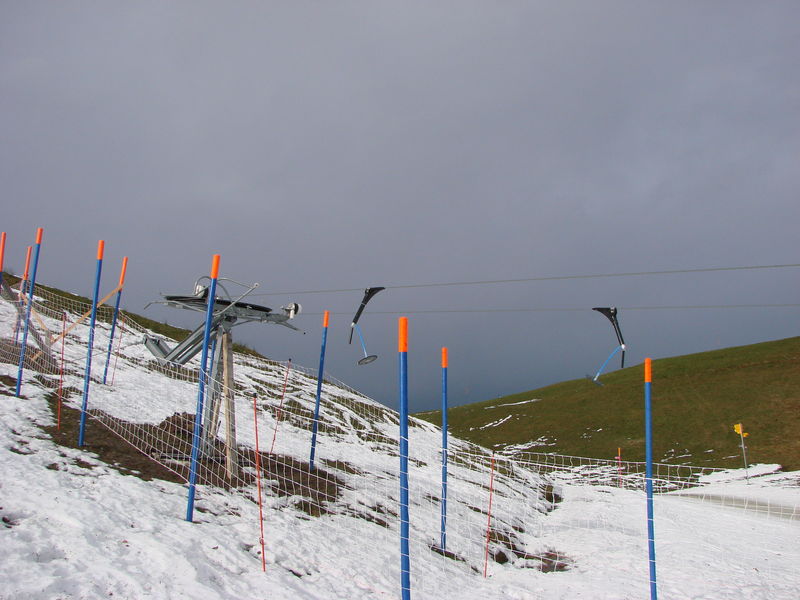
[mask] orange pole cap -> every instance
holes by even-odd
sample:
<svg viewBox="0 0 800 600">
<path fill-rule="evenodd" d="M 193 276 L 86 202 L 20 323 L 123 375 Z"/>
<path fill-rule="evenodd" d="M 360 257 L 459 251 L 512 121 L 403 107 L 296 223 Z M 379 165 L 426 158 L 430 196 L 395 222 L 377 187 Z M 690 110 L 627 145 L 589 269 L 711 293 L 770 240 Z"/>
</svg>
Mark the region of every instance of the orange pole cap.
<svg viewBox="0 0 800 600">
<path fill-rule="evenodd" d="M 398 352 L 408 352 L 408 317 L 400 317 L 398 321 Z"/>
<path fill-rule="evenodd" d="M 644 366 L 645 374 L 645 382 L 648 383 L 652 382 L 652 362 L 650 358 L 645 358 Z"/>
<path fill-rule="evenodd" d="M 218 275 L 220 258 L 220 254 L 214 254 L 212 260 L 212 265 L 210 275 L 211 279 L 217 279 Z"/>
<path fill-rule="evenodd" d="M 119 287 L 122 288 L 124 284 L 127 266 L 128 258 L 126 255 L 124 258 L 123 256 L 121 271 L 119 281 Z"/>
<path fill-rule="evenodd" d="M 325 309 L 323 316 L 323 328 L 327 328 L 329 324 L 329 311 Z"/>
<path fill-rule="evenodd" d="M 43 227 L 42 229 L 41 227 L 37 229 L 36 238 L 36 244 L 41 244 L 43 233 Z"/>
<path fill-rule="evenodd" d="M 99 240 L 97 250 L 97 257 L 98 261 L 103 259 L 104 249 L 104 240 Z"/>
<path fill-rule="evenodd" d="M 448 366 L 448 351 L 447 347 L 442 347 L 441 352 L 441 364 L 442 368 L 447 368 Z"/>
</svg>

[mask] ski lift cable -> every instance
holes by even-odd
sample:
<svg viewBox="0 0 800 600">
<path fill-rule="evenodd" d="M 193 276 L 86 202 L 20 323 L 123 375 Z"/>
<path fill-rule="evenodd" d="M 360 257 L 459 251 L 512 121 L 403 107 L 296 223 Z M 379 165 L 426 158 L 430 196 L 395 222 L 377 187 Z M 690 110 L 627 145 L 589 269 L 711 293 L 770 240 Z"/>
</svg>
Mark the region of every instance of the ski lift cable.
<svg viewBox="0 0 800 600">
<path fill-rule="evenodd" d="M 796 264 L 780 264 L 699 268 L 612 273 L 565 275 L 489 280 L 445 282 L 387 285 L 384 289 L 404 289 L 438 287 L 505 284 L 548 281 L 631 277 L 642 276 L 722 272 L 772 269 L 795 268 L 800 267 L 800 263 Z M 270 292 L 256 294 L 252 296 L 291 295 L 331 293 L 345 293 L 361 291 L 364 289 L 360 288 L 343 288 L 335 289 Z"/>
<path fill-rule="evenodd" d="M 586 312 L 590 307 L 534 307 L 532 308 L 505 308 L 459 309 L 438 309 L 410 310 L 378 311 L 371 311 L 370 314 L 377 315 L 433 314 L 486 313 L 515 313 L 538 312 Z M 646 306 L 620 306 L 619 309 L 629 311 L 662 310 L 724 309 L 782 308 L 800 308 L 800 304 L 737 304 L 735 305 L 678 305 Z M 350 314 L 345 311 L 329 311 L 331 315 Z M 320 315 L 323 313 L 309 312 L 304 312 L 305 315 Z"/>
</svg>

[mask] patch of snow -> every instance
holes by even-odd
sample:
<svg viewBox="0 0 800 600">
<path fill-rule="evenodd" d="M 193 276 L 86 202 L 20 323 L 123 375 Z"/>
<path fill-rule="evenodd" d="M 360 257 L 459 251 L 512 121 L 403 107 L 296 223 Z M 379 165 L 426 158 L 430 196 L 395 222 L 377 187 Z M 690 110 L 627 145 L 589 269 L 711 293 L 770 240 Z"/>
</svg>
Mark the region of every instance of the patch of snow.
<svg viewBox="0 0 800 600">
<path fill-rule="evenodd" d="M 495 405 L 484 407 L 484 410 L 492 409 L 509 406 L 515 406 L 520 405 L 537 402 L 541 401 L 541 399 L 530 399 L 525 401 L 510 403 Z"/>
<path fill-rule="evenodd" d="M 509 415 L 497 421 L 491 422 L 478 428 L 479 429 L 481 430 L 489 428 L 498 426 L 512 418 L 513 415 Z"/>
</svg>

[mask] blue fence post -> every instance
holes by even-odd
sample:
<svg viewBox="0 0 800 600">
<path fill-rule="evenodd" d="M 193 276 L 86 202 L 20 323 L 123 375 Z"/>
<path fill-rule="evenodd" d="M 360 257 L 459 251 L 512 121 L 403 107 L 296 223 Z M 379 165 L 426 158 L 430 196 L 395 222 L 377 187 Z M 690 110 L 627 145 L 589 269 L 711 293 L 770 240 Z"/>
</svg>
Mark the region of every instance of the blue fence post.
<svg viewBox="0 0 800 600">
<path fill-rule="evenodd" d="M 399 426 L 400 438 L 399 442 L 400 464 L 400 517 L 401 521 L 400 534 L 401 582 L 402 600 L 410 600 L 411 595 L 410 576 L 409 529 L 409 511 L 408 458 L 409 450 L 408 427 L 408 364 L 407 360 L 408 340 L 408 317 L 400 317 L 398 324 L 399 380 Z"/>
<path fill-rule="evenodd" d="M 24 365 L 29 324 L 34 296 L 36 276 L 43 232 L 43 228 L 38 228 L 37 231 L 34 249 L 33 267 L 27 295 L 27 305 L 21 346 L 15 395 L 16 397 L 20 396 Z"/>
<path fill-rule="evenodd" d="M 194 426 L 193 430 L 188 499 L 187 506 L 186 521 L 192 522 L 196 489 L 197 475 L 202 424 L 202 420 L 208 361 L 208 352 L 215 302 L 220 255 L 213 255 L 208 296 L 205 326 L 199 373 L 198 393 Z"/>
<path fill-rule="evenodd" d="M 326 348 L 329 319 L 329 311 L 325 310 L 323 318 L 323 330 L 317 384 L 314 417 L 312 428 L 312 435 L 310 457 L 310 470 L 314 470 L 315 466 L 314 464 L 315 458 L 320 406 Z"/>
<path fill-rule="evenodd" d="M 128 257 L 123 257 L 122 265 L 114 311 L 112 319 L 109 341 L 103 378 L 103 384 L 105 385 L 107 380 L 107 376 L 112 350 L 113 343 L 118 316 L 122 292 L 124 286 L 124 282 L 127 265 Z"/>
<path fill-rule="evenodd" d="M 654 533 L 653 485 L 652 428 L 651 392 L 652 373 L 651 358 L 645 358 L 645 424 L 646 458 L 646 486 L 649 568 L 650 592 L 651 600 L 657 600 L 656 565 Z"/>
<path fill-rule="evenodd" d="M 446 550 L 447 496 L 447 473 L 448 451 L 448 391 L 447 386 L 448 382 L 447 378 L 448 370 L 448 352 L 446 347 L 443 347 L 441 353 L 442 379 L 442 399 L 441 403 L 442 419 L 442 471 L 441 475 L 442 481 L 442 486 L 440 540 L 440 546 L 443 551 Z"/>
<path fill-rule="evenodd" d="M 81 413 L 80 420 L 78 442 L 79 447 L 84 446 L 86 417 L 90 384 L 93 347 L 97 308 L 99 298 L 99 294 L 104 248 L 104 240 L 98 241 L 96 273 L 91 313 L 87 352 Z"/>
</svg>

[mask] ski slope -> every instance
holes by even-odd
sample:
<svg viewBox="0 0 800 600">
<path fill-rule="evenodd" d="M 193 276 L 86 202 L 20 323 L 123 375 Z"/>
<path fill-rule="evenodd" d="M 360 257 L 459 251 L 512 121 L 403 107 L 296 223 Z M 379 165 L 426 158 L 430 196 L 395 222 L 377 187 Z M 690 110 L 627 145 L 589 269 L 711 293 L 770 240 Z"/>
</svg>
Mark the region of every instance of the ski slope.
<svg viewBox="0 0 800 600">
<path fill-rule="evenodd" d="M 227 486 L 200 485 L 194 523 L 185 521 L 187 485 L 158 479 L 148 481 L 105 463 L 91 452 L 57 445 L 44 429 L 54 425 L 52 397 L 58 375 L 26 372 L 21 399 L 13 397 L 17 365 L 0 362 L 0 536 L 0 599 L 199 598 L 342 599 L 399 598 L 397 413 L 332 380 L 324 385 L 318 452 L 320 471 L 327 477 L 324 498 L 300 486 L 308 455 L 316 381 L 311 372 L 294 365 L 284 396 L 286 365 L 237 355 L 235 417 L 239 452 L 250 452 L 260 431 L 262 453 L 271 443 L 276 465 L 292 465 L 293 475 L 264 471 L 264 572 L 262 566 L 258 505 L 252 476 Z M 412 596 L 419 598 L 620 599 L 647 597 L 649 589 L 644 495 L 639 490 L 592 483 L 586 468 L 539 474 L 534 466 L 503 459 L 466 442 L 451 440 L 447 557 L 436 552 L 440 523 L 440 430 L 416 419 L 411 428 L 411 550 Z M 709 474 L 702 485 L 657 495 L 655 504 L 659 591 L 662 598 L 735 598 L 792 599 L 800 597 L 800 473 L 776 473 L 774 467 L 762 467 L 743 482 L 741 471 Z M 130 335 L 120 347 L 112 384 L 92 381 L 91 417 L 113 428 L 123 424 L 131 435 L 195 410 L 197 383 L 157 368 L 138 337 Z M 65 347 L 64 388 L 80 390 L 88 333 L 76 327 Z M 13 339 L 14 311 L 4 300 L 0 304 L 0 338 Z M 186 465 L 157 456 L 180 476 Z M 47 328 L 55 332 L 62 324 L 41 311 Z M 101 323 L 97 336 L 98 355 L 107 343 Z M 65 404 L 78 407 L 81 395 L 72 393 Z"/>
</svg>

